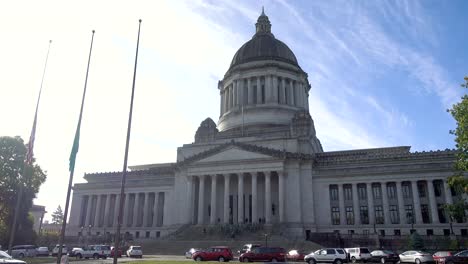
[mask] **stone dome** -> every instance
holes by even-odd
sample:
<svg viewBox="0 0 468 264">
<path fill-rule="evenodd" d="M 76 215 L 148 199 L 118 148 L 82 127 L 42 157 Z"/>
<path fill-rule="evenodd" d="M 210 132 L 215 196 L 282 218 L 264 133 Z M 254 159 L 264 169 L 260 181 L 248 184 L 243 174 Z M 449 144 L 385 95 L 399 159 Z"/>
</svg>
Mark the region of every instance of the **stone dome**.
<svg viewBox="0 0 468 264">
<path fill-rule="evenodd" d="M 290 63 L 296 66 L 299 66 L 295 55 L 287 45 L 281 41 L 275 38 L 271 31 L 271 24 L 268 18 L 262 10 L 262 13 L 258 19 L 256 25 L 256 34 L 237 51 L 234 56 L 231 63 L 230 68 L 243 63 L 261 60 L 276 60 Z"/>
</svg>

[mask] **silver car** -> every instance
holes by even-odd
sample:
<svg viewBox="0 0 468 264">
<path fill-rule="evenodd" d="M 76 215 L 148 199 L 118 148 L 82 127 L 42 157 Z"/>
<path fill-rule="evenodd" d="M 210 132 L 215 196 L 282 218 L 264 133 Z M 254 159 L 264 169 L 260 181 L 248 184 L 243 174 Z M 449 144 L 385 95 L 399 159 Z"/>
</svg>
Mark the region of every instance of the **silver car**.
<svg viewBox="0 0 468 264">
<path fill-rule="evenodd" d="M 402 263 L 412 263 L 419 264 L 423 263 L 434 262 L 432 255 L 426 252 L 418 251 L 408 251 L 404 252 L 399 255 L 400 261 Z"/>
</svg>

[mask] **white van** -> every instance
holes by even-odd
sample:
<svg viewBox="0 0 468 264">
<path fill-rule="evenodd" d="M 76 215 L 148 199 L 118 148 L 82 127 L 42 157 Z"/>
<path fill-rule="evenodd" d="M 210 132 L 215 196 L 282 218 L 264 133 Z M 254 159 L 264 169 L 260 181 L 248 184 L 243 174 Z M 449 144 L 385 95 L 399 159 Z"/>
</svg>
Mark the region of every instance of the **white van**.
<svg viewBox="0 0 468 264">
<path fill-rule="evenodd" d="M 356 248 L 345 248 L 346 253 L 347 252 L 349 256 L 349 260 L 353 263 L 355 263 L 359 261 L 362 262 L 366 262 L 371 260 L 371 255 L 369 249 L 364 247 L 358 247 Z"/>
</svg>

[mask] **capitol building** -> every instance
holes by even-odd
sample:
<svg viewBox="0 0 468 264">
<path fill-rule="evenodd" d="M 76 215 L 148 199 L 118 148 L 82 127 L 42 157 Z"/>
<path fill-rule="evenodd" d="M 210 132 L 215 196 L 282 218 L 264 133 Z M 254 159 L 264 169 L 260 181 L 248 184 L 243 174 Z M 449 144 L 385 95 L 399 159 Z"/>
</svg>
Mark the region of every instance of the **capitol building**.
<svg viewBox="0 0 468 264">
<path fill-rule="evenodd" d="M 93 234 L 115 233 L 119 201 L 124 199 L 124 213 L 122 231 L 136 238 L 154 238 L 163 237 L 189 225 L 209 226 L 223 224 L 256 223 L 267 225 L 279 225 L 290 234 L 306 237 L 317 232 L 339 232 L 343 234 L 367 234 L 376 232 L 382 235 L 408 235 L 414 228 L 420 234 L 449 235 L 451 226 L 456 235 L 467 235 L 467 223 L 451 223 L 442 205 L 454 203 L 458 198 L 447 184 L 447 178 L 452 175 L 456 152 L 452 150 L 421 152 L 411 152 L 409 146 L 335 151 L 325 151 L 317 137 L 308 98 L 311 86 L 293 51 L 273 35 L 269 18 L 262 12 L 257 21 L 254 36 L 237 50 L 223 79 L 218 82 L 220 115 L 217 122 L 209 118 L 202 121 L 194 136 L 194 142 L 178 147 L 176 162 L 133 166 L 128 173 L 124 196 L 120 197 L 121 172 L 85 174 L 86 183 L 74 184 L 70 217 L 67 232 L 67 236 L 79 236 L 90 227 Z"/>
</svg>

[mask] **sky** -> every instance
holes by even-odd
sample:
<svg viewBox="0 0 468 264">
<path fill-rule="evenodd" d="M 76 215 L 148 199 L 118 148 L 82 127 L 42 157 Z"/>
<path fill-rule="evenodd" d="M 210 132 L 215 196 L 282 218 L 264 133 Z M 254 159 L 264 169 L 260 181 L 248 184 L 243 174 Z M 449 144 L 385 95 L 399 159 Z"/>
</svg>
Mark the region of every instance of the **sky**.
<svg viewBox="0 0 468 264">
<path fill-rule="evenodd" d="M 319 138 L 325 151 L 398 146 L 411 146 L 411 151 L 429 151 L 455 147 L 454 138 L 448 131 L 455 128 L 455 122 L 446 110 L 459 100 L 465 91 L 459 86 L 468 73 L 467 24 L 468 2 L 460 0 L 356 1 L 335 0 L 325 1 L 297 1 L 275 0 L 248 1 L 204 0 L 170 1 L 7 1 L 2 4 L 0 15 L 0 136 L 20 136 L 27 141 L 30 134 L 49 41 L 52 40 L 39 109 L 34 153 L 37 162 L 47 173 L 47 180 L 40 188 L 34 203 L 46 206 L 48 220 L 58 205 L 64 207 L 69 173 L 68 162 L 78 119 L 92 30 L 96 29 L 81 130 L 80 148 L 77 156 L 74 183 L 84 182 L 84 173 L 122 171 L 138 26 L 138 19 L 142 19 L 132 130 L 128 165 L 172 162 L 176 161 L 177 147 L 193 142 L 196 129 L 205 118 L 210 117 L 216 122 L 219 117 L 219 93 L 216 83 L 223 78 L 237 49 L 254 35 L 256 21 L 263 5 L 272 25 L 272 33 L 291 48 L 304 71 L 308 73 L 311 86 L 309 101 L 310 111 Z"/>
</svg>

